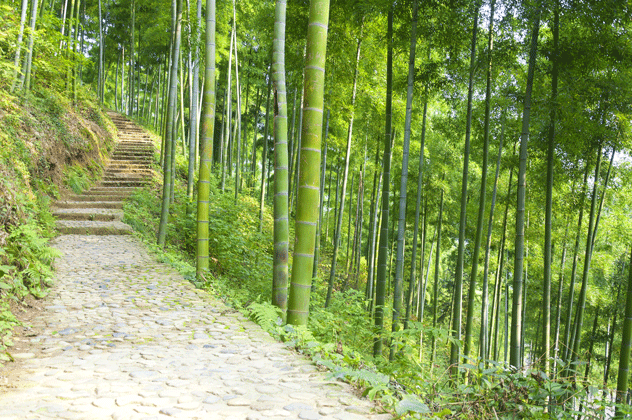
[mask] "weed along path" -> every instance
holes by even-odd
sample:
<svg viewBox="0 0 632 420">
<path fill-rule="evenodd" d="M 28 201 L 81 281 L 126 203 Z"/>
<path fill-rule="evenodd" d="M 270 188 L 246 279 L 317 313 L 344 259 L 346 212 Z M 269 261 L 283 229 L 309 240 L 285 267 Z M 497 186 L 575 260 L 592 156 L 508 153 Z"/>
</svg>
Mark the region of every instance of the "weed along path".
<svg viewBox="0 0 632 420">
<path fill-rule="evenodd" d="M 117 224 L 121 231 L 112 231 L 103 226 L 92 234 L 77 233 L 60 235 L 52 244 L 64 254 L 57 261 L 55 284 L 47 298 L 40 302 L 43 310 L 31 323 L 29 333 L 21 337 L 10 350 L 17 362 L 0 369 L 4 382 L 0 388 L 0 419 L 151 419 L 158 418 L 213 419 L 387 419 L 389 414 L 375 414 L 371 403 L 356 396 L 349 385 L 331 380 L 312 363 L 274 340 L 258 326 L 205 292 L 196 289 L 171 267 L 156 261 L 140 241 L 129 235 L 124 227 Z M 85 214 L 105 213 L 88 210 L 75 212 Z M 89 217 L 72 228 L 95 220 Z"/>
</svg>

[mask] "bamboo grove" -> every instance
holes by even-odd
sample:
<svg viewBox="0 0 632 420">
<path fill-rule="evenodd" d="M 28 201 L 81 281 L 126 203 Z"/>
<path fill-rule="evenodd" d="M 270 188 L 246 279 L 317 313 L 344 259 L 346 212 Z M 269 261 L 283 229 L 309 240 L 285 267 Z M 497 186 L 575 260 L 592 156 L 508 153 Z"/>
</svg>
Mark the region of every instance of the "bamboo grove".
<svg viewBox="0 0 632 420">
<path fill-rule="evenodd" d="M 209 184 L 238 201 L 244 196 L 259 201 L 259 230 L 264 231 L 264 216 L 272 211 L 273 229 L 269 239 L 275 265 L 269 276 L 272 303 L 280 308 L 284 323 L 310 325 L 310 297 L 322 293 L 325 307 L 359 295 L 370 339 L 361 350 L 382 366 L 409 357 L 418 371 L 440 369 L 456 384 L 475 380 L 465 367 L 483 360 L 518 370 L 535 369 L 547 378 L 571 378 L 613 388 L 618 376 L 619 400 L 628 388 L 632 297 L 630 276 L 632 185 L 630 118 L 632 114 L 632 11 L 626 2 L 545 0 L 349 1 L 153 0 L 21 0 L 2 5 L 2 71 L 12 90 L 28 99 L 34 84 L 58 85 L 71 98 L 91 89 L 104 105 L 136 119 L 162 135 L 160 162 L 163 168 L 161 221 L 156 240 L 163 246 L 168 232 L 175 179 L 186 179 L 190 213 L 197 223 L 195 243 L 198 278 L 212 278 L 209 263 Z M 186 173 L 179 172 L 179 159 L 186 160 Z"/>
</svg>

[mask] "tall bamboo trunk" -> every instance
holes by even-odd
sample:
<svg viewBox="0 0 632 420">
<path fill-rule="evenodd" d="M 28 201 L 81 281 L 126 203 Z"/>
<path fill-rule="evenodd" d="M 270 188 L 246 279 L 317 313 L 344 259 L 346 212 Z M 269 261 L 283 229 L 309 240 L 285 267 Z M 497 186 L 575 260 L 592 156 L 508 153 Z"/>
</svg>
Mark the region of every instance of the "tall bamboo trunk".
<svg viewBox="0 0 632 420">
<path fill-rule="evenodd" d="M 627 286 L 626 301 L 620 354 L 617 387 L 617 393 L 616 402 L 622 405 L 617 405 L 615 418 L 619 419 L 623 419 L 625 415 L 622 410 L 629 387 L 628 382 L 629 374 L 630 354 L 632 346 L 632 251 L 628 268 L 630 266 Z"/>
<path fill-rule="evenodd" d="M 563 361 L 568 361 L 571 353 L 570 352 L 572 345 L 572 336 L 571 332 L 572 320 L 572 310 L 574 302 L 575 283 L 579 249 L 583 216 L 588 177 L 589 166 L 586 162 L 584 173 L 584 177 L 582 191 L 580 195 L 578 222 L 573 255 L 573 260 L 571 272 L 568 298 L 566 306 L 567 310 L 565 326 L 563 356 Z"/>
<path fill-rule="evenodd" d="M 215 38 L 216 22 L 215 17 L 216 9 L 215 0 L 206 0 L 206 27 L 205 42 L 206 46 L 205 59 L 205 83 L 202 122 L 202 134 L 200 152 L 200 159 L 198 183 L 197 226 L 196 271 L 198 279 L 202 280 L 205 273 L 209 268 L 209 215 L 210 175 L 212 163 L 215 116 Z"/>
<path fill-rule="evenodd" d="M 30 27 L 28 47 L 25 59 L 24 72 L 24 79 L 23 88 L 25 92 L 30 92 L 31 78 L 32 60 L 33 52 L 37 14 L 38 0 L 33 0 L 31 8 L 31 14 Z"/>
<path fill-rule="evenodd" d="M 262 172 L 260 193 L 259 232 L 262 232 L 263 226 L 263 219 L 265 206 L 266 184 L 268 176 L 267 169 L 267 160 L 269 125 L 270 102 L 272 83 L 272 78 L 269 71 L 267 95 L 266 105 L 266 109 L 262 150 L 262 158 L 261 160 Z"/>
<path fill-rule="evenodd" d="M 410 318 L 413 301 L 413 292 L 416 281 L 415 277 L 417 252 L 419 231 L 419 223 L 421 207 L 423 171 L 425 140 L 427 117 L 428 93 L 428 88 L 426 87 L 424 98 L 424 102 L 422 126 L 420 145 L 420 150 L 418 170 L 417 192 L 416 199 L 415 216 L 413 232 L 413 238 L 411 260 L 411 267 L 409 281 L 409 286 L 407 300 L 406 313 L 404 323 L 404 329 L 408 329 L 408 322 Z M 415 7 L 417 6 L 417 2 L 415 2 Z M 422 247 L 422 255 L 423 253 L 423 245 Z M 424 242 L 422 237 L 422 244 Z"/>
<path fill-rule="evenodd" d="M 293 257 L 292 275 L 288 306 L 288 323 L 295 325 L 306 325 L 309 313 L 309 302 L 316 228 L 318 216 L 320 152 L 322 132 L 323 102 L 327 32 L 329 16 L 329 0 L 311 0 L 307 36 L 307 56 L 305 70 L 305 104 L 303 132 L 301 139 L 301 153 L 300 172 L 295 223 L 295 245 Z"/>
<path fill-rule="evenodd" d="M 383 165 L 381 229 L 380 234 L 378 258 L 374 320 L 375 327 L 374 336 L 373 356 L 376 358 L 382 355 L 383 342 L 382 338 L 384 315 L 384 308 L 386 297 L 386 284 L 388 252 L 388 236 L 390 185 L 391 147 L 392 125 L 392 108 L 393 56 L 393 4 L 391 3 L 388 14 L 387 41 L 387 67 L 385 121 L 385 128 Z"/>
<path fill-rule="evenodd" d="M 377 216 L 379 192 L 378 191 L 381 179 L 378 179 L 378 175 L 382 175 L 379 169 L 379 141 L 376 146 L 376 150 L 373 183 L 373 188 L 371 198 L 371 204 L 369 220 L 370 225 L 367 252 L 367 284 L 365 296 L 367 300 L 371 299 L 373 294 L 373 288 L 375 268 L 375 243 L 377 231 Z"/>
<path fill-rule="evenodd" d="M 201 21 L 201 0 L 197 0 L 197 11 L 196 15 L 198 22 L 198 30 L 195 36 L 195 46 L 193 54 L 190 73 L 191 79 L 190 116 L 189 141 L 189 154 L 188 171 L 187 196 L 191 202 L 193 199 L 193 191 L 196 156 L 196 150 L 200 136 L 198 130 L 198 105 L 199 83 L 199 62 L 200 64 L 199 53 L 200 33 L 202 28 Z"/>
<path fill-rule="evenodd" d="M 275 159 L 274 182 L 274 255 L 273 286 L 272 303 L 282 309 L 284 319 L 286 318 L 287 302 L 289 228 L 288 213 L 288 164 L 287 121 L 287 99 L 285 75 L 285 42 L 286 0 L 277 0 L 275 10 L 272 74 L 275 90 L 275 109 L 274 128 L 275 146 L 274 151 Z"/>
<path fill-rule="evenodd" d="M 501 163 L 503 141 L 504 139 L 505 120 L 503 113 L 501 132 L 499 140 L 499 146 L 496 169 L 494 180 L 490 210 L 488 221 L 483 274 L 481 313 L 481 325 L 479 343 L 479 357 L 484 360 L 489 360 L 489 326 L 488 322 L 489 318 L 488 301 L 488 284 L 489 266 L 494 212 L 496 204 L 497 189 Z"/>
<path fill-rule="evenodd" d="M 328 108 L 326 119 L 325 130 L 325 137 L 323 143 L 323 152 L 320 183 L 319 213 L 318 224 L 316 233 L 315 244 L 314 260 L 312 269 L 314 278 L 318 278 L 318 268 L 320 256 L 320 248 L 322 228 L 324 202 L 325 180 L 327 165 L 327 143 L 329 127 L 330 112 Z M 331 178 L 331 170 L 330 172 L 330 180 Z"/>
<path fill-rule="evenodd" d="M 472 11 L 473 23 L 471 42 L 467 110 L 465 140 L 464 144 L 460 215 L 459 228 L 459 237 L 455 275 L 454 292 L 454 301 L 452 319 L 452 324 L 453 336 L 455 340 L 451 342 L 450 363 L 450 370 L 453 380 L 457 379 L 458 373 L 459 355 L 460 349 L 457 343 L 461 339 L 462 319 L 462 305 L 463 271 L 465 248 L 465 240 L 467 205 L 467 192 L 469 165 L 470 143 L 472 112 L 473 89 L 476 55 L 476 44 L 478 28 L 478 18 L 481 1 L 477 1 Z"/>
<path fill-rule="evenodd" d="M 472 347 L 474 306 L 477 284 L 479 257 L 483 234 L 483 228 L 486 199 L 489 146 L 490 117 L 491 105 L 492 71 L 492 63 L 494 20 L 495 1 L 492 0 L 490 4 L 490 14 L 488 34 L 488 49 L 486 83 L 485 110 L 483 134 L 483 158 L 481 166 L 482 171 L 481 178 L 481 184 L 479 198 L 479 205 L 473 254 L 472 255 L 472 266 L 471 270 L 466 321 L 464 347 L 464 355 L 469 356 Z M 486 295 L 487 291 L 485 289 L 482 294 Z"/>
<path fill-rule="evenodd" d="M 14 59 L 14 66 L 13 79 L 11 87 L 11 92 L 12 94 L 15 90 L 19 80 L 18 75 L 18 70 L 20 62 L 20 57 L 23 37 L 28 7 L 28 0 L 22 0 L 21 9 L 20 28 L 18 33 L 16 53 Z"/>
<path fill-rule="evenodd" d="M 531 44 L 529 58 L 529 64 L 524 102 L 522 129 L 520 145 L 516 217 L 515 254 L 513 288 L 510 364 L 518 369 L 522 367 L 522 316 L 524 252 L 524 232 L 526 181 L 527 148 L 529 136 L 529 128 L 531 105 L 531 95 L 533 87 L 539 30 L 540 26 L 540 7 L 538 7 L 531 37 Z"/>
<path fill-rule="evenodd" d="M 165 145 L 165 168 L 163 182 L 163 192 L 160 223 L 157 238 L 157 242 L 160 247 L 164 247 L 166 238 L 166 232 L 169 214 L 169 208 L 171 200 L 171 184 L 173 168 L 173 158 L 175 154 L 174 146 L 173 129 L 177 96 L 177 88 L 178 60 L 180 46 L 181 32 L 181 23 L 182 7 L 181 0 L 174 0 L 176 3 L 176 16 L 174 53 L 172 59 L 171 68 L 167 122 Z"/>
<path fill-rule="evenodd" d="M 344 210 L 345 197 L 347 186 L 350 159 L 354 117 L 354 110 L 357 90 L 357 86 L 362 38 L 362 28 L 357 43 L 355 68 L 352 91 L 351 104 L 351 113 L 348 124 L 345 163 L 342 185 L 341 201 L 338 213 L 336 228 L 334 236 L 334 245 L 327 292 L 325 306 L 328 307 L 331 301 L 331 298 L 336 272 L 338 248 L 340 240 Z M 351 217 L 351 211 L 348 216 Z"/>
<path fill-rule="evenodd" d="M 406 230 L 406 210 L 409 157 L 410 140 L 411 132 L 412 110 L 415 64 L 415 59 L 418 6 L 418 0 L 413 1 L 413 12 L 411 24 L 411 31 L 407 85 L 407 95 L 402 160 L 402 167 L 400 183 L 398 225 L 397 238 L 397 250 L 394 289 L 392 321 L 392 332 L 398 331 L 402 308 L 404 265 L 404 242 Z M 389 360 L 393 360 L 395 353 L 395 342 L 392 340 L 389 355 Z M 413 290 L 410 286 L 408 290 Z"/>
<path fill-rule="evenodd" d="M 134 110 L 135 98 L 135 8 L 135 0 L 131 0 L 130 5 L 130 51 L 129 82 L 129 94 L 128 115 L 133 115 Z M 180 10 L 182 7 L 180 4 Z"/>
<path fill-rule="evenodd" d="M 594 178 L 593 189 L 591 200 L 591 208 L 589 218 L 589 223 L 587 233 L 584 262 L 582 277 L 582 283 L 578 299 L 575 326 L 575 331 L 571 355 L 572 357 L 570 366 L 572 371 L 576 372 L 577 366 L 579 359 L 579 353 L 581 342 L 581 332 L 583 324 L 583 315 L 585 308 L 587 289 L 588 275 L 590 270 L 590 266 L 592 254 L 592 240 L 594 232 L 593 228 L 595 217 L 598 182 L 600 169 L 602 150 L 599 146 Z"/>
<path fill-rule="evenodd" d="M 555 160 L 555 134 L 558 80 L 558 62 L 557 57 L 559 46 L 559 5 L 556 3 L 554 14 L 553 34 L 554 42 L 553 64 L 551 84 L 551 100 L 552 104 L 550 114 L 550 120 L 548 136 L 547 159 L 547 174 L 545 216 L 544 264 L 543 283 L 542 310 L 543 317 L 542 342 L 542 351 L 544 367 L 543 371 L 546 375 L 550 375 L 550 362 L 549 364 L 551 341 L 551 311 L 550 313 L 551 297 L 552 233 L 551 233 L 553 221 L 552 216 L 553 175 Z"/>
<path fill-rule="evenodd" d="M 435 256 L 434 280 L 433 291 L 433 319 L 432 324 L 433 328 L 437 328 L 438 313 L 437 315 L 438 308 L 439 284 L 441 253 L 442 224 L 444 203 L 444 191 L 442 188 L 441 191 L 438 219 L 437 224 L 437 229 L 436 246 L 437 250 Z M 430 362 L 432 367 L 435 359 L 436 347 L 436 338 L 433 334 L 431 341 L 431 349 Z"/>
</svg>

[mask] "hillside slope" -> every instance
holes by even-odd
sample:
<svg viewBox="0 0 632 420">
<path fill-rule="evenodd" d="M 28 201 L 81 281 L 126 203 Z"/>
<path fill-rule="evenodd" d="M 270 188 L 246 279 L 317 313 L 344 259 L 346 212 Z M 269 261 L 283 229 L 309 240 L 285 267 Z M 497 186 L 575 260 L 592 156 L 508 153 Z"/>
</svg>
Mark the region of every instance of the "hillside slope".
<svg viewBox="0 0 632 420">
<path fill-rule="evenodd" d="M 11 327 L 17 324 L 32 299 L 43 296 L 51 276 L 55 252 L 46 246 L 48 238 L 54 235 L 54 220 L 50 212 L 50 202 L 73 192 L 77 193 L 86 188 L 101 174 L 105 160 L 115 144 L 115 127 L 96 103 L 84 97 L 75 103 L 48 88 L 37 88 L 25 97 L 12 96 L 4 86 L 0 86 L 0 350 L 5 350 L 11 343 Z"/>
</svg>

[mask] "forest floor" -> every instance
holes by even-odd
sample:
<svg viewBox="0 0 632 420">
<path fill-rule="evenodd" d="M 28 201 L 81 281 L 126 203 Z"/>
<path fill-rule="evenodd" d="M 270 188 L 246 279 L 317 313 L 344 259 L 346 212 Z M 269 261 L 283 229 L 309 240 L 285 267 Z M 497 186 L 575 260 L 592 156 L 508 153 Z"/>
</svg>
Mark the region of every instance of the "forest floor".
<svg viewBox="0 0 632 420">
<path fill-rule="evenodd" d="M 21 313 L 25 326 L 16 328 L 15 345 L 9 350 L 15 362 L 5 364 L 0 371 L 0 419 L 52 418 L 57 419 L 131 419 L 158 418 L 215 419 L 391 419 L 389 414 L 376 414 L 376 407 L 370 402 L 357 396 L 357 391 L 347 384 L 331 379 L 308 359 L 273 339 L 257 325 L 206 292 L 197 289 L 170 266 L 158 262 L 141 241 L 130 235 L 69 234 L 57 237 L 51 245 L 63 253 L 57 261 L 54 285 L 46 298 L 22 306 Z"/>
</svg>

